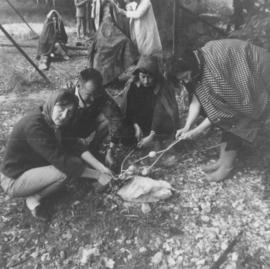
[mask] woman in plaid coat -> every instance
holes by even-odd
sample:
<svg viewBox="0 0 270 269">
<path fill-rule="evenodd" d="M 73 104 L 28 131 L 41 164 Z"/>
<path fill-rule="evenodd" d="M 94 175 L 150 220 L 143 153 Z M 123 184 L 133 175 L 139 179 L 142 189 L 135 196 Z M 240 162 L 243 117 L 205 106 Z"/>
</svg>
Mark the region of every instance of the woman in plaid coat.
<svg viewBox="0 0 270 269">
<path fill-rule="evenodd" d="M 184 128 L 177 131 L 176 138 L 189 139 L 194 138 L 203 132 L 212 125 L 220 127 L 223 131 L 220 158 L 214 165 L 206 166 L 205 171 L 209 180 L 222 180 L 227 177 L 233 168 L 233 164 L 239 149 L 239 144 L 243 141 L 254 143 L 259 130 L 261 129 L 268 114 L 269 104 L 270 82 L 270 54 L 263 49 L 247 42 L 234 39 L 210 41 L 205 46 L 198 50 L 184 54 L 184 58 L 175 60 L 173 66 L 173 73 L 177 73 L 177 78 L 183 81 L 192 99 L 190 104 L 188 116 Z M 196 128 L 191 128 L 199 114 L 203 114 L 205 118 Z"/>
</svg>

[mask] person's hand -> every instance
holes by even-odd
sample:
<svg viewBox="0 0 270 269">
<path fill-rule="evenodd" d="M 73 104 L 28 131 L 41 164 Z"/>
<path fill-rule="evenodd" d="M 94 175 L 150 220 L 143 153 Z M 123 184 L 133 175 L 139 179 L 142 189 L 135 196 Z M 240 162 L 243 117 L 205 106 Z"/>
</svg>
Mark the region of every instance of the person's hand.
<svg viewBox="0 0 270 269">
<path fill-rule="evenodd" d="M 117 10 L 119 14 L 126 16 L 126 11 L 125 10 L 118 7 L 117 6 Z"/>
<path fill-rule="evenodd" d="M 137 147 L 140 148 L 144 148 L 148 146 L 149 146 L 149 144 L 153 141 L 154 137 L 151 133 L 150 135 L 147 135 L 149 136 L 143 138 L 138 142 Z"/>
<path fill-rule="evenodd" d="M 189 131 L 190 128 L 187 126 L 185 126 L 185 127 L 176 131 L 176 133 L 175 138 L 178 139 L 184 134 Z"/>
<path fill-rule="evenodd" d="M 100 170 L 99 168 L 100 174 L 100 175 L 98 179 L 98 182 L 102 185 L 104 186 L 110 183 L 113 177 L 112 171 L 108 168 L 104 166 Z"/>
<path fill-rule="evenodd" d="M 102 171 L 98 179 L 98 183 L 102 185 L 102 186 L 106 186 L 107 185 L 111 182 L 112 178 L 112 177 L 113 176 L 106 173 L 102 173 Z"/>
<path fill-rule="evenodd" d="M 112 178 L 113 174 L 112 171 L 108 168 L 105 166 L 101 167 L 99 170 L 100 172 L 111 176 Z"/>
<path fill-rule="evenodd" d="M 143 135 L 143 133 L 139 125 L 138 124 L 134 124 L 135 134 L 135 139 L 136 137 L 137 141 L 140 141 L 142 139 Z"/>
<path fill-rule="evenodd" d="M 184 133 L 182 133 L 182 135 L 178 138 L 185 140 L 190 140 L 196 138 L 199 134 L 199 132 L 195 129 L 188 131 Z"/>
<path fill-rule="evenodd" d="M 112 149 L 108 149 L 106 153 L 105 159 L 105 163 L 108 167 L 112 167 L 112 166 L 114 162 L 112 155 Z"/>
</svg>

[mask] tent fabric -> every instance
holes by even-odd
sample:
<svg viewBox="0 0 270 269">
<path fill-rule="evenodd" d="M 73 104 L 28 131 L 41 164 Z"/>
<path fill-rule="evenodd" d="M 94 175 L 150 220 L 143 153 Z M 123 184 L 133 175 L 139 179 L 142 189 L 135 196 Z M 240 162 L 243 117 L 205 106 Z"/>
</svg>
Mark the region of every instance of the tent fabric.
<svg viewBox="0 0 270 269">
<path fill-rule="evenodd" d="M 122 29 L 127 28 L 122 25 L 116 24 L 121 22 L 115 16 L 114 7 L 109 4 L 106 4 L 103 9 L 103 19 L 96 34 L 94 41 L 91 47 L 89 48 L 90 66 L 100 71 L 103 77 L 103 81 L 104 85 L 105 85 L 111 82 L 115 79 L 121 74 L 130 66 L 135 62 L 138 56 L 138 52 L 132 42 L 128 37 L 123 31 Z"/>
</svg>

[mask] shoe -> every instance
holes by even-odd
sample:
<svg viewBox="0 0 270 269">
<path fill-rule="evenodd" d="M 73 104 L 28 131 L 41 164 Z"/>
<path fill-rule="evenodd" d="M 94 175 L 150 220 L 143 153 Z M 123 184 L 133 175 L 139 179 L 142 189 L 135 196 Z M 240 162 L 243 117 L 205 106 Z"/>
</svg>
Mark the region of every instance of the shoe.
<svg viewBox="0 0 270 269">
<path fill-rule="evenodd" d="M 66 61 L 70 60 L 70 57 L 68 55 L 64 55 L 66 56 L 63 56 L 63 59 Z"/>
<path fill-rule="evenodd" d="M 31 210 L 30 211 L 33 217 L 41 221 L 48 221 L 50 219 L 50 215 L 48 210 L 43 204 L 39 204 L 38 206 Z"/>
</svg>

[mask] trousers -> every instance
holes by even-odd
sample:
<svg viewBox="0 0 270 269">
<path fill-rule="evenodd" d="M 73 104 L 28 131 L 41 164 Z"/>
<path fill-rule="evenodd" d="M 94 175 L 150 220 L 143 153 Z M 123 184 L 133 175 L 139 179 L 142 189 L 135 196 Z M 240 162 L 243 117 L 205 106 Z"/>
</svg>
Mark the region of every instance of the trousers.
<svg viewBox="0 0 270 269">
<path fill-rule="evenodd" d="M 67 176 L 52 165 L 30 169 L 26 171 L 16 179 L 9 178 L 2 174 L 0 176 L 0 184 L 5 193 L 12 197 L 26 197 L 37 194 L 42 198 L 43 198 L 54 192 L 60 188 L 64 183 L 67 178 Z"/>
</svg>

